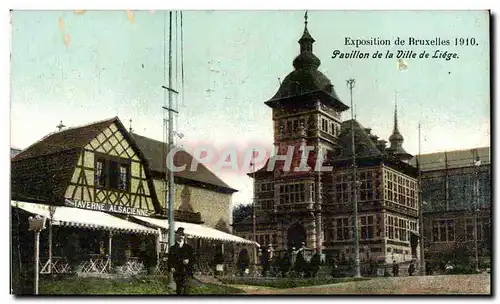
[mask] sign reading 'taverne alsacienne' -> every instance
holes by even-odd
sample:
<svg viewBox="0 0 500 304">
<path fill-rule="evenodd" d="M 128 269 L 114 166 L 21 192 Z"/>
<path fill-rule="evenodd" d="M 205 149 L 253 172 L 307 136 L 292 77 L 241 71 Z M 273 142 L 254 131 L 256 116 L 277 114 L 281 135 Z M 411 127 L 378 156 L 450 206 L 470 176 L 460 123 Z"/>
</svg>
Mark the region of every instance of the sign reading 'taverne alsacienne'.
<svg viewBox="0 0 500 304">
<path fill-rule="evenodd" d="M 148 215 L 154 214 L 155 210 L 148 210 L 130 207 L 113 205 L 104 203 L 89 202 L 80 200 L 75 200 L 65 199 L 65 205 L 72 207 L 80 208 L 113 213 L 119 213 L 131 215 L 146 216 L 150 216 Z"/>
</svg>

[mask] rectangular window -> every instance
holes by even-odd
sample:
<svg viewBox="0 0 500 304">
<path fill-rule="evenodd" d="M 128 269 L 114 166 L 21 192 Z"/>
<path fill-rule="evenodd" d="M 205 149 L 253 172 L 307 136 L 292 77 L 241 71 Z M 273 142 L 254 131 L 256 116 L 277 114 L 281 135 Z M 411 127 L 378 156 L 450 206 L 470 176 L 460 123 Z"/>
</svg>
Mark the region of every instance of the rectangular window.
<svg viewBox="0 0 500 304">
<path fill-rule="evenodd" d="M 336 229 L 337 233 L 336 238 L 338 240 L 343 240 L 342 219 L 337 219 L 336 222 Z"/>
<path fill-rule="evenodd" d="M 95 183 L 96 187 L 100 188 L 117 189 L 115 190 L 129 191 L 130 185 L 130 164 L 125 160 L 119 160 L 118 158 L 110 159 L 102 158 L 98 158 L 95 165 Z"/>
<path fill-rule="evenodd" d="M 110 161 L 109 164 L 109 188 L 114 189 L 119 189 L 120 179 L 120 171 L 119 167 L 120 167 L 119 163 L 115 161 Z"/>
<path fill-rule="evenodd" d="M 446 241 L 447 232 L 446 234 L 447 227 L 446 222 L 445 220 L 441 220 L 438 222 L 439 228 L 439 232 L 440 234 L 439 241 L 444 242 Z"/>
<path fill-rule="evenodd" d="M 351 234 L 350 230 L 351 226 L 349 222 L 349 218 L 339 218 L 337 219 L 336 220 L 336 239 L 339 240 L 347 240 L 351 239 L 350 233 Z"/>
<path fill-rule="evenodd" d="M 439 219 L 441 220 L 436 220 L 432 221 L 432 241 L 437 242 L 450 242 L 455 241 L 455 221 L 452 219 Z"/>
<path fill-rule="evenodd" d="M 129 166 L 127 165 L 121 165 L 120 168 L 120 178 L 119 189 L 122 190 L 128 190 L 128 182 L 129 170 Z"/>
<path fill-rule="evenodd" d="M 488 227 L 488 225 L 484 223 L 487 222 L 487 218 L 484 219 L 478 218 L 476 223 L 477 239 L 480 240 L 484 240 L 487 235 Z M 474 240 L 474 218 L 467 218 L 465 227 L 466 237 L 465 235 L 466 240 Z"/>
<path fill-rule="evenodd" d="M 349 220 L 349 218 L 344 218 L 343 221 L 343 234 L 344 240 L 348 240 L 351 239 L 351 224 Z"/>
<path fill-rule="evenodd" d="M 387 219 L 387 224 L 386 222 L 388 233 L 388 238 L 390 239 L 394 239 L 394 217 L 390 216 L 388 216 Z"/>
<path fill-rule="evenodd" d="M 439 226 L 437 222 L 433 221 L 432 228 L 432 241 L 436 242 L 439 241 Z"/>
<path fill-rule="evenodd" d="M 361 223 L 361 239 L 373 239 L 374 235 L 374 231 L 375 229 L 374 224 L 373 215 L 369 215 L 367 216 L 362 216 L 360 217 Z"/>
<path fill-rule="evenodd" d="M 465 221 L 465 240 L 474 240 L 474 223 L 473 218 L 466 218 Z"/>
<path fill-rule="evenodd" d="M 448 220 L 447 223 L 447 241 L 451 241 L 449 242 L 455 241 L 455 221 L 453 220 Z"/>
<path fill-rule="evenodd" d="M 403 219 L 401 219 L 400 228 L 400 240 L 404 242 L 408 241 L 407 240 L 407 220 Z"/>
<path fill-rule="evenodd" d="M 371 171 L 362 171 L 364 172 L 360 172 L 359 177 L 360 184 L 359 191 L 359 195 L 360 201 L 369 201 L 374 199 L 373 184 L 373 180 L 374 176 Z"/>
<path fill-rule="evenodd" d="M 98 159 L 96 163 L 95 179 L 95 183 L 96 187 L 102 188 L 106 187 L 106 181 L 105 170 L 106 172 L 105 164 L 105 160 L 103 159 Z"/>
<path fill-rule="evenodd" d="M 417 226 L 416 222 L 413 221 L 411 222 L 410 223 L 411 226 L 410 227 L 411 231 L 417 232 Z"/>
<path fill-rule="evenodd" d="M 305 202 L 306 197 L 305 193 L 306 189 L 305 184 L 290 184 L 292 185 L 288 185 L 280 186 L 280 202 L 289 203 L 300 203 Z"/>
<path fill-rule="evenodd" d="M 321 126 L 322 131 L 327 132 L 328 132 L 328 121 L 326 119 L 322 118 L 322 128 Z"/>
</svg>

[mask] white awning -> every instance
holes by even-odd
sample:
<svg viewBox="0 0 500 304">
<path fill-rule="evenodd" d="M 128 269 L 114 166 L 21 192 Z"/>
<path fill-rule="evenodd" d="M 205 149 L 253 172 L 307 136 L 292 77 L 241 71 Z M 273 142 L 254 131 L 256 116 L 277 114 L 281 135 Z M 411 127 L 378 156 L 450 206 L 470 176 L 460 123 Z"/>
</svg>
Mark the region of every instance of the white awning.
<svg viewBox="0 0 500 304">
<path fill-rule="evenodd" d="M 207 239 L 238 243 L 251 244 L 259 245 L 258 243 L 227 233 L 205 226 L 198 224 L 176 221 L 175 226 L 176 228 L 180 227 L 184 228 L 185 234 L 189 236 Z M 133 217 L 138 219 L 142 221 L 164 229 L 168 229 L 169 227 L 168 220 L 164 219 L 159 219 L 134 215 Z"/>
<path fill-rule="evenodd" d="M 53 225 L 87 228 L 94 229 L 99 229 L 146 234 L 158 234 L 156 230 L 119 218 L 107 213 L 97 211 L 61 206 L 52 206 L 56 208 L 53 217 Z M 51 206 L 47 205 L 16 201 L 11 201 L 11 206 L 19 208 L 31 213 L 46 217 L 48 220 L 50 217 L 50 208 Z"/>
</svg>

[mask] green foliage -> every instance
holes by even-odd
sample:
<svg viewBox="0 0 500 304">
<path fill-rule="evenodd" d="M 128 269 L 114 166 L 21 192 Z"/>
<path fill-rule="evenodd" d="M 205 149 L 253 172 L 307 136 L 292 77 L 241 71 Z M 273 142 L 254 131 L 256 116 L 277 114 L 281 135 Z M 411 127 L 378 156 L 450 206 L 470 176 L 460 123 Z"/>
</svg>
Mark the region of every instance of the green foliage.
<svg viewBox="0 0 500 304">
<path fill-rule="evenodd" d="M 479 268 L 482 269 L 491 269 L 491 261 L 487 261 L 487 262 L 480 263 Z"/>
<path fill-rule="evenodd" d="M 39 288 L 40 294 L 51 295 L 162 295 L 175 294 L 175 292 L 168 289 L 168 278 L 155 276 L 156 277 L 137 277 L 118 279 L 90 278 L 73 277 L 69 278 L 52 280 L 47 278 L 40 281 L 40 286 Z M 211 294 L 228 294 L 243 293 L 243 291 L 236 288 L 202 283 L 193 279 L 190 290 L 190 294 L 202 295 Z"/>
<path fill-rule="evenodd" d="M 233 211 L 233 215 L 232 213 L 233 219 L 233 223 L 237 223 L 241 221 L 247 217 L 252 215 L 252 205 L 248 204 L 250 205 L 238 205 L 234 206 Z"/>
<path fill-rule="evenodd" d="M 312 286 L 319 285 L 334 284 L 343 282 L 356 281 L 368 280 L 371 278 L 268 278 L 230 277 L 225 278 L 220 278 L 221 282 L 226 284 L 243 285 L 247 285 L 262 286 L 276 288 L 281 289 L 299 287 Z"/>
<path fill-rule="evenodd" d="M 448 271 L 447 274 L 474 274 L 478 273 L 473 267 L 466 265 L 455 265 L 452 270 Z"/>
</svg>

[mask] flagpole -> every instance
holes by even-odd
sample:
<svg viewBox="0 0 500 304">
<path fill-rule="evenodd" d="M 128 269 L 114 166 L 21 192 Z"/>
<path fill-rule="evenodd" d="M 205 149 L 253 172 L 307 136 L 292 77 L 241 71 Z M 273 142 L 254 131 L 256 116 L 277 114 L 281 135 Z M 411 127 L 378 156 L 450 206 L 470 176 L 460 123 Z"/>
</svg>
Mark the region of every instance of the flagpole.
<svg viewBox="0 0 500 304">
<path fill-rule="evenodd" d="M 165 203 L 168 225 L 168 249 L 175 244 L 175 233 L 174 210 L 175 189 L 174 174 L 172 170 L 174 161 L 173 160 L 174 156 L 172 153 L 168 153 L 165 159 L 166 167 L 167 191 L 165 191 Z M 163 106 L 162 108 L 168 111 L 168 139 L 167 150 L 169 151 L 174 148 L 173 137 L 173 112 L 179 113 L 173 109 L 173 98 L 172 93 L 179 93 L 172 88 L 172 10 L 169 13 L 169 34 L 168 81 L 168 87 L 164 85 L 162 88 L 168 91 L 168 106 Z M 173 273 L 169 271 L 169 287 L 174 289 L 174 284 Z M 164 45 L 164 79 L 165 77 L 165 60 L 166 46 Z M 165 12 L 164 29 L 164 43 L 166 39 L 165 35 L 166 19 L 166 14 Z"/>
</svg>

